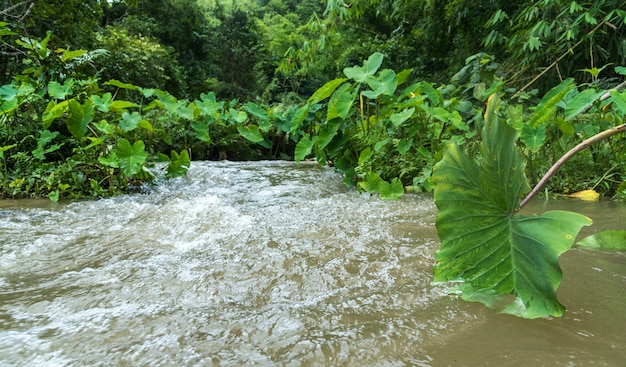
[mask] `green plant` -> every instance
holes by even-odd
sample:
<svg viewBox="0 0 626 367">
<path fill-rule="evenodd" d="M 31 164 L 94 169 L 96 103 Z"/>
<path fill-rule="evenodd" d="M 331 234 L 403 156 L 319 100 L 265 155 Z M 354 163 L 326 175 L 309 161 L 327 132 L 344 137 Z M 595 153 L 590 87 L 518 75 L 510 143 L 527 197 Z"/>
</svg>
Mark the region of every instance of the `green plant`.
<svg viewBox="0 0 626 367">
<path fill-rule="evenodd" d="M 456 144 L 448 146 L 443 158 L 434 168 L 435 202 L 439 210 L 436 225 L 442 244 L 435 256 L 435 281 L 454 285 L 447 290 L 461 293 L 462 299 L 480 302 L 499 311 L 527 318 L 562 315 L 564 308 L 555 297 L 562 277 L 557 258 L 572 246 L 579 230 L 583 227 L 591 224 L 591 220 L 579 214 L 561 211 L 554 211 L 528 217 L 516 213 L 541 188 L 544 180 L 539 183 L 527 198 L 520 203 L 520 197 L 531 189 L 524 174 L 525 160 L 515 144 L 520 133 L 498 118 L 499 96 L 492 95 L 487 105 L 479 160 L 473 158 Z M 626 130 L 626 124 L 600 134 L 574 148 L 555 165 L 555 171 L 567 159 L 592 143 Z M 611 244 L 624 233 L 608 236 Z M 545 176 L 546 181 L 553 173 L 551 169 Z M 596 246 L 599 238 L 590 241 Z"/>
<path fill-rule="evenodd" d="M 363 64 L 343 69 L 345 77 L 331 80 L 317 90 L 292 118 L 291 135 L 301 135 L 295 150 L 295 160 L 299 161 L 314 153 L 320 164 L 331 163 L 344 174 L 346 185 L 356 185 L 368 192 L 380 194 L 382 198 L 393 199 L 400 197 L 404 186 L 412 186 L 420 190 L 432 190 L 430 177 L 433 165 L 443 144 L 453 141 L 464 144 L 472 141 L 477 134 L 469 127 L 480 120 L 469 102 L 447 97 L 446 85 L 438 88 L 427 82 L 418 82 L 398 90 L 409 78 L 410 69 L 397 74 L 391 69 L 381 69 L 384 56 L 380 53 L 373 53 Z"/>
</svg>

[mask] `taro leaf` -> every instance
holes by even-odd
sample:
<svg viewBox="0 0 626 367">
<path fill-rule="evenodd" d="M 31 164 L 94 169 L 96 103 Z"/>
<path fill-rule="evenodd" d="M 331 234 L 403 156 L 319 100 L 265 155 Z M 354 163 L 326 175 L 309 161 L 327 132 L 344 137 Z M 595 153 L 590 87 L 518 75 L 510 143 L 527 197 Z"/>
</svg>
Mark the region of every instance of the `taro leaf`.
<svg viewBox="0 0 626 367">
<path fill-rule="evenodd" d="M 290 130 L 292 134 L 293 134 L 298 131 L 309 113 L 310 105 L 306 104 L 296 110 L 291 120 L 291 125 Z"/>
<path fill-rule="evenodd" d="M 331 96 L 336 89 L 343 83 L 348 79 L 344 78 L 339 78 L 330 81 L 325 84 L 314 92 L 312 96 L 308 99 L 308 103 L 313 104 L 317 103 Z"/>
<path fill-rule="evenodd" d="M 561 102 L 564 96 L 575 86 L 573 78 L 568 78 L 547 92 L 536 107 L 529 124 L 534 127 L 543 122 L 550 120 L 556 112 L 557 104 Z"/>
<path fill-rule="evenodd" d="M 436 220 L 436 226 L 442 244 L 435 256 L 434 279 L 438 282 L 461 282 L 457 289 L 461 291 L 463 299 L 480 302 L 499 311 L 527 318 L 562 315 L 564 308 L 556 299 L 556 290 L 562 277 L 557 258 L 572 245 L 580 227 L 592 224 L 590 218 L 574 213 L 561 211 L 551 211 L 538 216 L 526 217 L 514 214 L 521 194 L 528 190 L 529 186 L 524 174 L 525 160 L 515 145 L 518 133 L 506 123 L 498 121 L 495 111 L 498 101 L 495 95 L 489 98 L 482 137 L 480 162 L 456 145 L 447 146 L 444 157 L 434 168 L 435 202 L 439 210 Z"/>
<path fill-rule="evenodd" d="M 244 111 L 239 111 L 233 108 L 230 108 L 229 111 L 231 116 L 236 123 L 244 123 L 248 118 L 248 114 Z"/>
<path fill-rule="evenodd" d="M 366 180 L 359 182 L 360 187 L 367 192 L 372 193 L 378 193 L 381 199 L 388 200 L 396 200 L 401 197 L 404 193 L 404 187 L 402 183 L 398 178 L 394 178 L 391 183 L 384 180 L 375 172 L 369 172 L 366 177 Z"/>
<path fill-rule="evenodd" d="M 392 124 L 396 127 L 400 126 L 400 125 L 411 117 L 415 111 L 415 107 L 410 107 L 412 108 L 405 109 L 402 111 L 397 113 L 393 113 L 390 117 Z"/>
<path fill-rule="evenodd" d="M 240 135 L 251 142 L 258 143 L 264 140 L 264 138 L 260 131 L 258 126 L 253 124 L 249 124 L 245 127 L 241 126 L 237 126 L 237 129 Z"/>
<path fill-rule="evenodd" d="M 58 118 L 62 117 L 67 110 L 69 101 L 68 100 L 57 103 L 54 101 L 50 101 L 47 106 L 42 115 L 42 125 L 44 129 L 49 128 L 53 121 Z"/>
<path fill-rule="evenodd" d="M 0 88 L 0 98 L 5 101 L 11 101 L 15 99 L 15 98 L 18 94 L 18 90 L 16 89 L 11 85 L 5 85 L 1 87 Z"/>
<path fill-rule="evenodd" d="M 381 187 L 385 182 L 377 173 L 373 172 L 369 172 L 366 177 L 364 181 L 359 182 L 360 187 L 367 192 L 372 193 L 379 193 Z"/>
<path fill-rule="evenodd" d="M 537 126 L 533 127 L 529 124 L 523 125 L 521 132 L 520 140 L 531 150 L 537 152 L 544 144 L 547 136 L 546 129 L 546 123 L 542 123 Z"/>
<path fill-rule="evenodd" d="M 145 145 L 143 141 L 139 140 L 135 142 L 132 146 L 129 141 L 125 139 L 121 139 L 117 144 L 115 151 L 118 161 L 119 166 L 125 176 L 130 177 L 140 172 L 147 157 L 145 150 Z"/>
<path fill-rule="evenodd" d="M 589 109 L 594 103 L 597 99 L 601 97 L 604 92 L 602 91 L 599 92 L 593 89 L 586 89 L 576 95 L 572 100 L 567 103 L 564 110 L 564 114 L 565 120 L 569 120 L 575 117 L 581 113 Z"/>
<path fill-rule="evenodd" d="M 119 127 L 125 132 L 129 132 L 135 130 L 142 119 L 141 115 L 136 111 L 131 114 L 127 112 L 122 113 L 122 118 L 119 122 Z"/>
<path fill-rule="evenodd" d="M 261 120 L 266 120 L 268 119 L 268 115 L 266 109 L 257 104 L 251 102 L 247 102 L 243 107 L 247 112 Z"/>
<path fill-rule="evenodd" d="M 208 117 L 215 117 L 218 111 L 218 103 L 216 102 L 216 98 L 215 93 L 211 92 L 207 94 L 201 94 L 201 100 L 196 100 L 195 103 L 199 107 L 202 114 Z"/>
<path fill-rule="evenodd" d="M 45 149 L 46 145 L 54 140 L 59 134 L 59 132 L 51 132 L 47 130 L 40 131 L 40 135 L 37 139 L 37 148 L 32 151 L 33 156 L 41 160 L 45 160 L 45 154 L 53 152 L 59 149 L 64 143 L 59 144 L 55 144 Z"/>
<path fill-rule="evenodd" d="M 81 140 L 87 132 L 87 127 L 94 117 L 93 115 L 94 109 L 93 103 L 88 99 L 83 105 L 73 99 L 69 101 L 69 107 L 70 113 L 66 121 L 66 125 L 71 134 L 77 139 Z"/>
<path fill-rule="evenodd" d="M 398 152 L 403 156 L 406 155 L 409 150 L 412 146 L 413 142 L 413 139 L 401 139 L 398 143 L 397 148 Z"/>
<path fill-rule="evenodd" d="M 368 76 L 373 76 L 381 65 L 384 57 L 381 53 L 375 51 L 365 62 L 364 60 L 363 66 L 348 67 L 344 69 L 344 74 L 349 78 L 354 80 L 359 83 L 366 83 Z"/>
<path fill-rule="evenodd" d="M 613 91 L 610 91 L 611 100 L 613 101 L 613 105 L 614 109 L 618 114 L 622 116 L 626 115 L 626 92 L 622 93 L 620 93 L 617 91 L 611 90 Z"/>
<path fill-rule="evenodd" d="M 48 92 L 50 96 L 56 99 L 64 100 L 66 97 L 72 93 L 72 87 L 74 83 L 74 79 L 68 78 L 70 79 L 66 79 L 63 85 L 56 81 L 49 82 L 48 87 Z"/>
<path fill-rule="evenodd" d="M 191 163 L 188 151 L 183 149 L 180 154 L 173 150 L 171 152 L 171 158 L 170 162 L 167 167 L 166 177 L 173 178 L 186 175 Z"/>
<path fill-rule="evenodd" d="M 309 134 L 305 134 L 296 145 L 294 155 L 294 159 L 297 163 L 303 160 L 312 152 L 313 147 L 319 137 L 315 136 L 311 139 Z"/>
<path fill-rule="evenodd" d="M 178 116 L 178 100 L 174 96 L 167 92 L 157 91 L 155 94 L 165 110 L 169 113 L 174 116 Z"/>
<path fill-rule="evenodd" d="M 386 200 L 396 200 L 400 198 L 404 193 L 404 187 L 402 183 L 398 178 L 394 178 L 390 183 L 385 181 L 381 182 L 379 189 L 380 198 Z"/>
<path fill-rule="evenodd" d="M 385 69 L 380 72 L 378 77 L 371 76 L 367 78 L 367 84 L 374 90 L 377 95 L 375 98 L 380 94 L 389 95 L 393 95 L 397 88 L 398 84 L 395 72 L 389 69 Z"/>
<path fill-rule="evenodd" d="M 114 86 L 118 88 L 124 89 L 135 90 L 139 90 L 139 87 L 136 86 L 132 84 L 120 82 L 119 80 L 112 79 L 104 83 L 104 85 L 109 85 Z"/>
<path fill-rule="evenodd" d="M 328 121 L 326 125 L 323 125 L 320 129 L 318 133 L 318 148 L 321 149 L 325 148 L 332 140 L 336 135 L 338 131 L 341 121 L 338 119 L 333 119 L 335 120 Z"/>
<path fill-rule="evenodd" d="M 349 113 L 350 109 L 352 106 L 354 99 L 354 95 L 349 92 L 350 84 L 344 84 L 334 92 L 329 101 L 328 106 L 327 120 L 331 120 L 338 117 L 345 119 Z"/>
<path fill-rule="evenodd" d="M 196 110 L 197 106 L 192 102 L 185 105 L 186 104 L 182 102 L 178 104 L 177 112 L 176 112 L 179 117 L 190 121 L 194 121 L 196 118 Z"/>
<path fill-rule="evenodd" d="M 113 102 L 111 93 L 107 92 L 101 96 L 95 95 L 91 95 L 90 99 L 98 110 L 102 112 L 108 112 L 112 109 L 111 108 Z"/>
<path fill-rule="evenodd" d="M 613 250 L 626 251 L 626 230 L 604 230 L 596 233 L 583 239 L 576 244 L 579 247 L 587 249 L 600 250 Z"/>
<path fill-rule="evenodd" d="M 134 107 L 139 107 L 139 105 L 135 104 L 135 103 L 123 100 L 116 100 L 111 103 L 110 110 L 116 112 L 122 112 L 122 113 L 126 111 L 126 109 Z"/>
<path fill-rule="evenodd" d="M 195 132 L 194 136 L 198 139 L 206 143 L 211 143 L 211 139 L 209 133 L 209 125 L 204 123 L 199 122 L 191 123 L 191 127 Z"/>
</svg>

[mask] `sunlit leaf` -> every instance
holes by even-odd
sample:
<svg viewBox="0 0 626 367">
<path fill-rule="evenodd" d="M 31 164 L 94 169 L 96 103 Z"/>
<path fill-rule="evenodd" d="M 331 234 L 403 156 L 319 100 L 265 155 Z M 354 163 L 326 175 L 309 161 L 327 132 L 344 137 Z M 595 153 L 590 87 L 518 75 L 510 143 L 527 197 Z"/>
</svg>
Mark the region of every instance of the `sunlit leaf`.
<svg viewBox="0 0 626 367">
<path fill-rule="evenodd" d="M 111 103 L 110 110 L 116 112 L 121 113 L 125 112 L 128 108 L 140 107 L 138 105 L 132 102 L 121 100 L 115 100 Z"/>
<path fill-rule="evenodd" d="M 587 249 L 602 250 L 613 250 L 626 251 L 626 230 L 604 230 L 596 233 L 583 239 L 576 244 L 576 246 Z"/>
<path fill-rule="evenodd" d="M 626 92 L 621 93 L 613 90 L 614 91 L 610 91 L 611 101 L 612 99 L 614 109 L 619 115 L 624 116 L 626 115 Z"/>
<path fill-rule="evenodd" d="M 435 167 L 433 174 L 435 185 L 435 203 L 439 210 L 436 221 L 437 230 L 442 243 L 435 257 L 435 281 L 459 284 L 456 289 L 461 291 L 464 299 L 481 302 L 499 311 L 527 318 L 562 315 L 564 308 L 556 299 L 556 291 L 562 277 L 557 258 L 572 245 L 577 234 L 582 227 L 591 224 L 591 219 L 572 212 L 553 211 L 537 216 L 524 217 L 515 213 L 521 195 L 530 189 L 524 174 L 524 159 L 515 144 L 519 133 L 507 124 L 499 121 L 496 114 L 497 95 L 489 98 L 482 135 L 481 152 L 482 156 L 479 161 L 456 145 L 447 146 L 444 157 Z"/>
<path fill-rule="evenodd" d="M 379 95 L 393 95 L 398 85 L 395 72 L 389 69 L 386 69 L 381 71 L 377 77 L 371 76 L 367 78 L 367 83 L 369 87 L 373 90 L 376 95 L 375 97 L 368 96 L 368 98 L 375 98 Z"/>
<path fill-rule="evenodd" d="M 570 194 L 564 196 L 575 198 L 586 201 L 598 201 L 600 197 L 599 193 L 592 189 L 588 189 L 590 190 L 585 190 Z"/>
<path fill-rule="evenodd" d="M 233 108 L 230 108 L 229 111 L 231 116 L 236 123 L 241 123 L 245 122 L 248 118 L 247 112 L 243 111 L 239 111 Z"/>
<path fill-rule="evenodd" d="M 379 191 L 380 198 L 386 200 L 396 200 L 400 198 L 400 197 L 404 195 L 404 187 L 402 183 L 398 178 L 394 178 L 390 183 L 386 181 L 382 181 L 380 184 Z"/>
<path fill-rule="evenodd" d="M 118 81 L 120 80 L 113 79 L 104 83 L 104 85 L 109 85 L 114 86 L 118 88 L 132 90 L 139 90 L 139 87 L 129 83 L 125 83 Z"/>
</svg>

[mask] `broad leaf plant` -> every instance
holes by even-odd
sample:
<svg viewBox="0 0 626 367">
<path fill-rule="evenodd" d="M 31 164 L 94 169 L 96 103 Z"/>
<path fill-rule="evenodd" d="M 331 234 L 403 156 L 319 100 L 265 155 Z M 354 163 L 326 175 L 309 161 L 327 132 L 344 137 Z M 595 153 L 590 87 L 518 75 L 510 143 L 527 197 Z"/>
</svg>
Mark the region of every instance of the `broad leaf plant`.
<svg viewBox="0 0 626 367">
<path fill-rule="evenodd" d="M 499 120 L 496 111 L 499 100 L 496 94 L 488 100 L 484 127 L 482 131 L 481 156 L 477 158 L 471 157 L 461 148 L 455 144 L 447 146 L 443 159 L 434 167 L 433 177 L 435 184 L 434 199 L 439 211 L 436 221 L 437 230 L 442 243 L 435 257 L 434 276 L 435 282 L 443 282 L 448 285 L 448 291 L 460 292 L 463 299 L 480 302 L 501 312 L 527 318 L 536 318 L 548 316 L 561 316 L 565 310 L 556 297 L 556 291 L 562 279 L 562 273 L 558 263 L 559 256 L 571 247 L 580 229 L 591 224 L 591 219 L 579 214 L 563 211 L 551 211 L 540 215 L 522 216 L 517 211 L 520 198 L 531 189 L 524 174 L 525 160 L 515 143 L 520 133 L 505 122 Z"/>
</svg>

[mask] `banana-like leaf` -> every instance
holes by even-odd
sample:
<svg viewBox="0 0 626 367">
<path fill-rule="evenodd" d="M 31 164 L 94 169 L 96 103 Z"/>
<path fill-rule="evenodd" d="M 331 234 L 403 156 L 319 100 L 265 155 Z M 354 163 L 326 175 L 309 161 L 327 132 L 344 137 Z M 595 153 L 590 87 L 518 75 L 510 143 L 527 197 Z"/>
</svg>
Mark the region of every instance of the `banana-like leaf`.
<svg viewBox="0 0 626 367">
<path fill-rule="evenodd" d="M 436 221 L 437 230 L 442 243 L 435 257 L 435 281 L 456 284 L 456 291 L 461 290 L 463 299 L 480 302 L 501 312 L 528 318 L 563 315 L 564 308 L 556 299 L 556 291 L 562 277 L 558 262 L 558 256 L 571 247 L 578 232 L 582 227 L 591 224 L 591 219 L 575 213 L 560 211 L 552 211 L 536 216 L 525 217 L 515 213 L 521 195 L 530 188 L 524 173 L 525 161 L 515 144 L 519 133 L 507 124 L 499 121 L 496 115 L 497 96 L 492 96 L 489 100 L 482 133 L 481 160 L 476 160 L 455 144 L 448 146 L 443 159 L 436 165 L 433 174 L 435 185 L 435 202 L 439 210 Z"/>
</svg>

